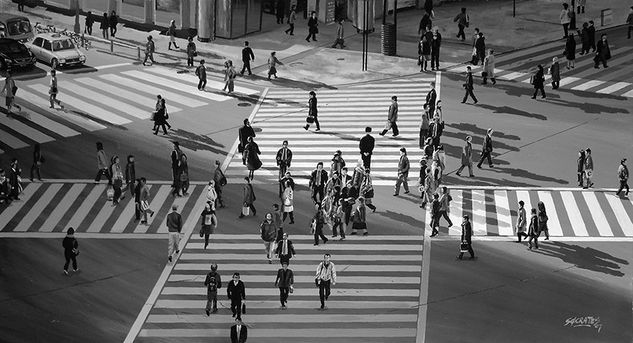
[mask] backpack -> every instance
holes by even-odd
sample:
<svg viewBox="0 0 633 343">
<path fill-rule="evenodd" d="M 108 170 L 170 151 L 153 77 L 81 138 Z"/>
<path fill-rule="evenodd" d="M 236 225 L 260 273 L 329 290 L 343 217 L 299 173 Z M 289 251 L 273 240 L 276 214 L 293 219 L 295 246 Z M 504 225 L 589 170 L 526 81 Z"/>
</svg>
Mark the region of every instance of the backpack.
<svg viewBox="0 0 633 343">
<path fill-rule="evenodd" d="M 214 275 L 208 274 L 210 275 L 209 280 L 210 281 L 208 285 L 208 291 L 212 292 L 216 292 L 217 290 L 217 280 L 214 273 Z"/>
</svg>

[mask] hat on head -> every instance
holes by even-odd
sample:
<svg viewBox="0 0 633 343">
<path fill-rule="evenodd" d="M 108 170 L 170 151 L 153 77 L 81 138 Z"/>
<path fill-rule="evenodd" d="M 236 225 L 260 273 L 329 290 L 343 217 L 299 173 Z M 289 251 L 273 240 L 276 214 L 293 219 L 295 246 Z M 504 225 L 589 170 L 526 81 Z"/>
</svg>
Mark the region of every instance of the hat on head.
<svg viewBox="0 0 633 343">
<path fill-rule="evenodd" d="M 627 160 L 628 159 L 624 158 L 621 160 L 621 163 L 625 163 Z"/>
<path fill-rule="evenodd" d="M 75 231 L 74 228 L 70 227 L 69 229 L 68 227 L 67 234 L 69 235 L 73 235 Z"/>
</svg>

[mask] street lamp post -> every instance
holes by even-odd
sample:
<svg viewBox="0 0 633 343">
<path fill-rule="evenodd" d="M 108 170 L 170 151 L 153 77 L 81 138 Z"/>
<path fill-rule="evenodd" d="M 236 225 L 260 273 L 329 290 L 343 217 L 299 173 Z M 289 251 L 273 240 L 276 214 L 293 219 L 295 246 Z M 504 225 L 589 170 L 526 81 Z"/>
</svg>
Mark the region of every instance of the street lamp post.
<svg viewBox="0 0 633 343">
<path fill-rule="evenodd" d="M 74 32 L 78 34 L 81 32 L 80 23 L 80 21 L 79 14 L 80 16 L 79 0 L 75 0 L 74 3 L 75 11 L 75 15 Z"/>
</svg>

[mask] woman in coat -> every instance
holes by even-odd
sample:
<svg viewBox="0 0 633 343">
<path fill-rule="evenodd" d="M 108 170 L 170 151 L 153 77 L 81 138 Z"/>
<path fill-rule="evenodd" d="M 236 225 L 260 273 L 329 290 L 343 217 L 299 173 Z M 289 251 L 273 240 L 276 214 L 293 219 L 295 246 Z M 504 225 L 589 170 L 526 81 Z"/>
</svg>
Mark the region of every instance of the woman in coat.
<svg viewBox="0 0 633 343">
<path fill-rule="evenodd" d="M 587 22 L 584 22 L 582 26 L 582 30 L 578 30 L 581 41 L 581 50 L 580 55 L 588 54 L 591 46 L 590 42 L 590 38 L 589 35 L 590 35 Z"/>
<path fill-rule="evenodd" d="M 257 144 L 254 142 L 252 137 L 248 137 L 248 143 L 245 147 L 244 152 L 244 162 L 247 167 L 249 171 L 249 178 L 252 180 L 254 176 L 254 171 L 259 169 L 263 165 L 259 157 L 261 153 Z"/>
<path fill-rule="evenodd" d="M 145 178 L 141 178 L 140 195 L 139 200 L 140 198 L 140 209 L 143 215 L 143 219 L 140 224 L 147 224 L 147 217 L 148 213 L 152 218 L 154 211 L 150 209 L 150 189 L 146 182 Z"/>
<path fill-rule="evenodd" d="M 284 186 L 285 188 L 282 194 L 283 210 L 282 219 L 283 223 L 289 215 L 290 218 L 290 224 L 294 224 L 294 193 L 292 187 L 290 187 L 290 181 L 286 181 Z"/>
<path fill-rule="evenodd" d="M 315 11 L 312 11 L 309 19 L 307 25 L 308 23 L 309 30 L 307 38 L 306 36 L 306 41 L 310 42 L 310 37 L 313 41 L 317 41 L 316 36 L 316 35 L 319 31 L 318 30 L 318 23 L 317 16 Z"/>
<path fill-rule="evenodd" d="M 162 127 L 164 136 L 168 134 L 166 127 L 167 123 L 167 115 L 165 103 L 165 99 L 161 97 L 157 110 L 153 113 L 154 127 L 154 135 L 157 135 L 158 131 Z"/>
<path fill-rule="evenodd" d="M 120 163 L 119 157 L 116 155 L 112 157 L 110 168 L 110 175 L 112 175 L 112 184 L 114 191 L 114 195 L 112 201 L 113 201 L 113 205 L 117 205 L 119 201 L 125 198 L 125 196 L 122 196 L 122 191 L 124 176 L 121 168 Z"/>
<path fill-rule="evenodd" d="M 584 181 L 583 183 L 584 175 L 585 154 L 585 150 L 580 150 L 578 156 L 579 154 L 577 161 L 577 181 L 579 186 L 583 188 Z"/>
<path fill-rule="evenodd" d="M 226 61 L 225 79 L 224 77 L 225 85 L 222 91 L 227 91 L 228 88 L 228 93 L 232 93 L 234 90 L 234 81 L 236 77 L 237 73 L 235 69 L 231 60 Z"/>
<path fill-rule="evenodd" d="M 100 24 L 100 29 L 102 30 L 102 34 L 104 39 L 109 39 L 109 34 L 108 30 L 109 26 L 109 19 L 107 13 L 104 13 Z"/>
<path fill-rule="evenodd" d="M 552 65 L 550 67 L 550 72 L 552 83 L 552 88 L 554 89 L 558 89 L 560 84 L 560 78 L 561 80 L 560 73 L 560 66 L 557 57 L 553 57 L 552 61 Z"/>
<path fill-rule="evenodd" d="M 360 193 L 365 200 L 365 204 L 368 208 L 372 209 L 372 213 L 376 211 L 376 206 L 372 204 L 372 199 L 374 196 L 374 191 L 370 174 L 369 170 L 366 170 L 365 177 L 362 184 Z"/>
<path fill-rule="evenodd" d="M 206 249 L 209 243 L 209 234 L 213 234 L 214 230 L 217 226 L 217 218 L 214 211 L 211 207 L 210 203 L 207 203 L 201 215 L 202 220 L 201 221 L 200 237 L 204 237 L 205 242 L 204 249 Z"/>
<path fill-rule="evenodd" d="M 284 64 L 276 58 L 276 52 L 271 52 L 271 54 L 267 62 L 269 67 L 268 74 L 268 80 L 270 80 L 272 75 L 273 76 L 277 79 L 277 71 L 276 66 L 277 64 L 282 65 Z"/>
<path fill-rule="evenodd" d="M 180 159 L 180 164 L 178 168 L 178 179 L 176 183 L 176 186 L 173 191 L 172 194 L 177 196 L 181 196 L 180 192 L 182 191 L 182 196 L 188 195 L 189 182 L 188 169 L 187 157 L 185 154 L 181 154 Z"/>
<path fill-rule="evenodd" d="M 538 248 L 538 238 L 540 235 L 539 227 L 538 222 L 537 211 L 534 207 L 531 210 L 531 217 L 528 232 L 529 238 L 528 245 L 529 243 L 529 248 L 531 251 L 532 247 L 532 241 L 534 241 L 534 245 L 537 250 Z"/>
<path fill-rule="evenodd" d="M 566 58 L 567 62 L 567 67 L 566 65 L 567 70 L 575 68 L 575 62 L 576 44 L 573 33 L 569 33 L 565 46 L 564 54 Z"/>
<path fill-rule="evenodd" d="M 426 35 L 423 35 L 420 40 L 418 47 L 419 60 L 420 68 L 420 72 L 429 70 L 428 69 L 428 61 L 430 61 L 431 47 L 431 42 L 428 40 Z"/>
<path fill-rule="evenodd" d="M 461 167 L 457 170 L 456 175 L 461 176 L 460 174 L 465 167 L 468 167 L 469 171 L 469 176 L 472 177 L 474 176 L 472 169 L 472 137 L 467 135 L 466 142 L 462 150 L 461 157 Z"/>
<path fill-rule="evenodd" d="M 115 11 L 113 10 L 110 15 L 109 18 L 109 24 L 110 34 L 112 38 L 115 38 L 116 32 L 117 34 L 118 17 Z"/>
<path fill-rule="evenodd" d="M 482 84 L 485 85 L 487 84 L 487 78 L 490 78 L 493 85 L 497 84 L 496 83 L 495 74 L 495 64 L 494 51 L 493 49 L 489 49 L 488 54 L 484 59 L 483 64 L 483 70 L 482 74 L 483 80 Z"/>
<path fill-rule="evenodd" d="M 547 223 L 548 221 L 548 217 L 546 213 L 545 204 L 541 201 L 539 201 L 537 205 L 538 209 L 538 215 L 537 213 L 538 221 L 538 226 L 539 232 L 544 232 L 546 237 L 545 240 L 549 240 L 549 232 Z"/>
<path fill-rule="evenodd" d="M 274 255 L 275 247 L 275 243 L 277 236 L 278 229 L 273 220 L 272 213 L 267 213 L 263 221 L 260 225 L 260 229 L 261 237 L 264 242 L 265 248 L 267 254 L 267 258 L 270 264 L 272 263 L 272 259 Z"/>
<path fill-rule="evenodd" d="M 543 100 L 544 98 L 545 100 L 546 96 L 544 89 L 544 69 L 540 63 L 537 67 L 538 69 L 536 73 L 533 78 L 533 86 L 535 90 L 532 99 L 536 99 L 536 94 L 537 96 L 539 89 L 541 92 Z"/>
<path fill-rule="evenodd" d="M 357 235 L 357 230 L 361 231 L 364 236 L 368 235 L 366 220 L 366 213 L 365 200 L 363 197 L 359 197 L 357 202 L 357 206 L 354 210 L 354 213 L 352 217 L 353 221 L 352 227 L 352 231 L 351 235 Z"/>
<path fill-rule="evenodd" d="M 175 38 L 176 34 L 176 27 L 175 20 L 171 20 L 170 25 L 168 29 L 168 34 L 170 38 L 169 44 L 168 46 L 168 50 L 171 50 L 171 45 L 173 44 L 176 49 L 179 49 L 179 47 L 177 46 Z"/>
</svg>

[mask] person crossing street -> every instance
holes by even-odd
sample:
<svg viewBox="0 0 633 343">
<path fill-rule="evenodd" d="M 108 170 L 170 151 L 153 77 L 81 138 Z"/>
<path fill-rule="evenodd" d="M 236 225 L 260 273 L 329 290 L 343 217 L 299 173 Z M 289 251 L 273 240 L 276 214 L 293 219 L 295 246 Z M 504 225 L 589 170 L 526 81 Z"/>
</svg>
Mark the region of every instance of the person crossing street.
<svg viewBox="0 0 633 343">
<path fill-rule="evenodd" d="M 464 215 L 463 218 L 462 227 L 461 240 L 462 244 L 467 244 L 467 250 L 470 255 L 470 259 L 475 259 L 475 254 L 472 247 L 472 226 L 468 215 Z M 460 251 L 460 252 L 457 258 L 461 260 L 463 258 L 464 252 Z"/>
<path fill-rule="evenodd" d="M 245 41 L 244 43 L 244 47 L 242 50 L 242 57 L 243 67 L 240 73 L 242 75 L 244 75 L 244 73 L 247 69 L 249 77 L 252 74 L 250 62 L 255 60 L 255 57 L 253 52 L 249 45 L 249 41 Z"/>
<path fill-rule="evenodd" d="M 407 156 L 407 152 L 405 147 L 401 147 L 400 152 L 400 159 L 398 165 L 397 179 L 394 188 L 394 196 L 399 196 L 400 185 L 403 185 L 404 190 L 406 195 L 409 193 L 408 178 L 408 174 L 410 169 L 410 165 L 409 160 Z"/>
<path fill-rule="evenodd" d="M 316 284 L 319 289 L 319 296 L 321 305 L 320 310 L 322 311 L 327 309 L 325 302 L 329 297 L 331 293 L 331 286 L 336 285 L 337 279 L 336 269 L 334 263 L 330 261 L 331 256 L 328 252 L 324 256 L 323 261 L 319 263 L 316 270 L 315 281 Z"/>
<path fill-rule="evenodd" d="M 474 82 L 473 81 L 472 69 L 471 66 L 467 66 L 467 70 L 465 84 L 464 82 L 463 86 L 465 90 L 465 94 L 463 98 L 462 103 L 466 103 L 467 100 L 469 96 L 473 99 L 474 103 L 475 104 L 479 103 L 473 92 L 474 87 L 473 86 Z"/>
<path fill-rule="evenodd" d="M 387 123 L 380 135 L 384 136 L 391 128 L 393 132 L 393 137 L 399 136 L 399 130 L 397 125 L 398 113 L 398 107 L 397 96 L 392 96 L 391 98 L 392 102 L 389 108 L 388 113 Z"/>
<path fill-rule="evenodd" d="M 629 173 L 628 168 L 625 163 L 626 163 L 627 159 L 625 158 L 623 159 L 622 159 L 619 167 L 617 172 L 620 185 L 616 193 L 616 197 L 617 196 L 621 193 L 624 188 L 626 188 L 626 191 L 625 196 L 628 196 L 629 192 L 629 184 L 628 186 Z"/>
<path fill-rule="evenodd" d="M 477 166 L 480 170 L 484 159 L 487 159 L 490 168 L 493 168 L 494 166 L 492 162 L 491 154 L 493 150 L 492 139 L 493 129 L 489 128 L 485 137 L 484 138 L 480 160 Z"/>
</svg>

